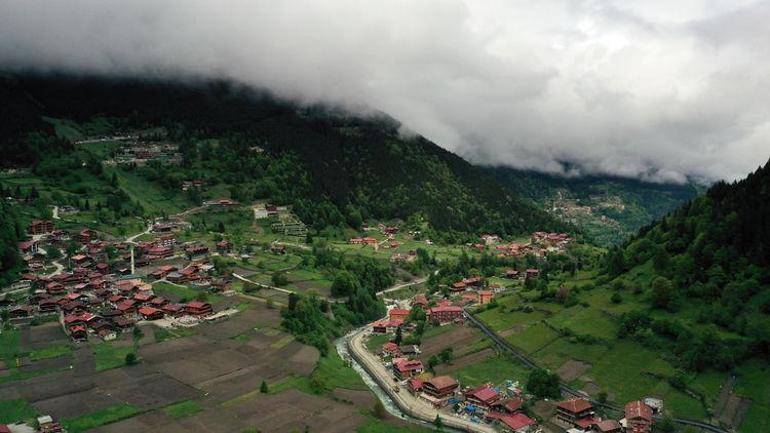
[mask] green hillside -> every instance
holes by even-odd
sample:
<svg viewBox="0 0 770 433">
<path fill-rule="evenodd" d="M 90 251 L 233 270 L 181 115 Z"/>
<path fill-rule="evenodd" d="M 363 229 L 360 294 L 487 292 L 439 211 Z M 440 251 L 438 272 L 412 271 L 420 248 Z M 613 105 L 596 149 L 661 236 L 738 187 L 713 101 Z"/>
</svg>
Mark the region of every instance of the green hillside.
<svg viewBox="0 0 770 433">
<path fill-rule="evenodd" d="M 704 194 L 658 222 L 641 230 L 639 235 L 619 248 L 611 250 L 607 257 L 606 273 L 620 287 L 632 288 L 644 302 L 645 308 L 630 312 L 621 318 L 620 336 L 667 354 L 686 372 L 695 372 L 711 370 L 729 371 L 738 376 L 737 389 L 740 395 L 752 400 L 744 431 L 766 431 L 770 402 L 767 394 L 755 392 L 756 387 L 767 387 L 765 379 L 770 362 L 770 227 L 766 222 L 770 216 L 770 166 L 766 165 L 739 182 L 716 184 Z"/>
<path fill-rule="evenodd" d="M 329 226 L 360 225 L 362 220 L 399 218 L 428 223 L 426 235 L 450 241 L 465 241 L 484 231 L 507 236 L 538 230 L 555 230 L 567 227 L 506 189 L 471 164 L 421 137 L 405 138 L 398 134 L 399 123 L 387 117 L 357 118 L 319 107 L 303 108 L 225 83 L 174 84 L 133 80 L 113 81 L 85 78 L 43 77 L 4 78 L 0 85 L 10 104 L 3 107 L 16 118 L 13 128 L 3 127 L 0 145 L 13 153 L 1 163 L 6 166 L 31 165 L 36 172 L 49 155 L 71 153 L 70 139 L 102 133 L 154 128 L 165 130 L 184 156 L 183 166 L 158 170 L 149 176 L 153 182 L 169 190 L 178 188 L 182 179 L 200 175 L 221 184 L 238 200 L 268 199 L 279 204 L 293 204 L 301 219 L 319 230 Z M 255 155 L 248 150 L 259 147 L 267 152 Z"/>
<path fill-rule="evenodd" d="M 555 216 L 578 227 L 591 239 L 601 245 L 612 245 L 622 243 L 644 226 L 662 217 L 695 197 L 699 192 L 699 187 L 693 184 L 661 184 L 610 176 L 590 176 L 570 178 L 503 167 L 486 167 L 485 171 L 520 196 L 530 199 Z"/>
</svg>

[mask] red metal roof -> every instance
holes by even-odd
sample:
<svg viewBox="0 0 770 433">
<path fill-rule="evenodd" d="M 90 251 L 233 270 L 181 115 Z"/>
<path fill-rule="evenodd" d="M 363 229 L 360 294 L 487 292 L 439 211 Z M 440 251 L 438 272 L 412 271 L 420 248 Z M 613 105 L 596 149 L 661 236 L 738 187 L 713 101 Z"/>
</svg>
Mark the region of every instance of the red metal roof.
<svg viewBox="0 0 770 433">
<path fill-rule="evenodd" d="M 512 415 L 501 417 L 500 420 L 513 430 L 517 430 L 527 426 L 535 425 L 537 421 L 521 413 L 517 413 Z"/>
<path fill-rule="evenodd" d="M 457 382 L 452 378 L 448 376 L 438 376 L 429 380 L 427 383 L 429 383 L 437 389 L 441 389 L 457 385 Z"/>
<path fill-rule="evenodd" d="M 590 402 L 586 400 L 582 399 L 573 399 L 558 403 L 557 407 L 561 408 L 575 414 L 581 413 L 582 412 L 593 408 Z"/>
<path fill-rule="evenodd" d="M 481 401 L 486 402 L 495 398 L 500 394 L 494 389 L 488 386 L 482 386 L 473 390 L 468 392 L 467 395 L 472 396 Z"/>
<path fill-rule="evenodd" d="M 144 316 L 149 316 L 154 315 L 160 313 L 162 314 L 162 311 L 153 307 L 145 306 L 138 309 L 138 313 Z"/>
<path fill-rule="evenodd" d="M 633 401 L 626 404 L 625 409 L 625 415 L 626 419 L 644 419 L 648 421 L 652 419 L 652 409 L 641 401 Z"/>
</svg>

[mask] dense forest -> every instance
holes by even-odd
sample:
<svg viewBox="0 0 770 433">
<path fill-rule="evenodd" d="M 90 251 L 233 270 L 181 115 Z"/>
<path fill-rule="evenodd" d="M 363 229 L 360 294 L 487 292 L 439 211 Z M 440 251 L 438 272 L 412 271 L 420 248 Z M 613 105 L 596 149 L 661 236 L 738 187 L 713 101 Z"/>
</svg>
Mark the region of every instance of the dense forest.
<svg viewBox="0 0 770 433">
<path fill-rule="evenodd" d="M 607 271 L 611 276 L 637 283 L 644 281 L 649 291 L 649 302 L 654 310 L 677 313 L 679 319 L 653 318 L 641 311 L 624 318 L 624 333 L 633 338 L 667 343 L 687 367 L 696 370 L 711 367 L 726 369 L 750 355 L 770 356 L 770 224 L 770 163 L 749 175 L 746 179 L 730 184 L 721 182 L 713 186 L 705 196 L 699 197 L 656 223 L 641 229 L 640 234 L 620 248 L 614 249 L 607 255 Z"/>
<path fill-rule="evenodd" d="M 560 230 L 566 227 L 462 159 L 421 137 L 405 138 L 398 133 L 399 123 L 383 115 L 366 118 L 354 117 L 321 107 L 298 107 L 263 94 L 223 82 L 176 84 L 130 80 L 115 81 L 55 76 L 4 77 L 0 82 L 0 92 L 8 102 L 1 110 L 13 120 L 0 131 L 0 146 L 11 156 L 0 163 L 7 167 L 36 165 L 45 160 L 44 155 L 67 152 L 69 144 L 53 141 L 52 127 L 41 119 L 46 116 L 83 122 L 98 116 L 120 120 L 125 128 L 164 127 L 175 140 L 179 141 L 188 161 L 215 161 L 220 171 L 215 175 L 228 177 L 240 186 L 234 189 L 243 201 L 268 198 L 280 204 L 293 204 L 299 217 L 317 229 L 331 225 L 356 225 L 367 219 L 415 218 L 428 223 L 429 234 L 450 241 L 463 241 L 480 232 L 493 232 L 504 236 L 539 230 Z M 255 146 L 263 147 L 269 155 L 280 160 L 283 182 L 265 182 L 268 166 L 251 157 L 246 149 Z M 200 141 L 216 137 L 221 147 L 201 148 Z M 169 174 L 160 169 L 157 180 L 168 180 Z"/>
</svg>

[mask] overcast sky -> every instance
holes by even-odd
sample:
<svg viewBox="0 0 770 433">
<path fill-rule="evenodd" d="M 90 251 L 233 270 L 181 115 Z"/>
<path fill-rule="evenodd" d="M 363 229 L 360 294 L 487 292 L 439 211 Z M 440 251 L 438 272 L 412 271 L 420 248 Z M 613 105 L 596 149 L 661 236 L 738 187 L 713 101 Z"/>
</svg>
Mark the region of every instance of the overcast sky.
<svg viewBox="0 0 770 433">
<path fill-rule="evenodd" d="M 102 73 L 223 76 L 307 102 L 327 102 L 358 110 L 366 107 L 387 112 L 414 131 L 475 162 L 563 172 L 565 163 L 583 173 L 606 173 L 657 180 L 682 181 L 687 175 L 710 179 L 742 177 L 770 158 L 770 2 L 741 0 L 622 0 L 612 1 L 546 0 L 440 0 L 304 0 L 201 1 L 197 0 L 69 0 L 65 1 L 1 0 L 0 5 L 0 65 Z"/>
</svg>

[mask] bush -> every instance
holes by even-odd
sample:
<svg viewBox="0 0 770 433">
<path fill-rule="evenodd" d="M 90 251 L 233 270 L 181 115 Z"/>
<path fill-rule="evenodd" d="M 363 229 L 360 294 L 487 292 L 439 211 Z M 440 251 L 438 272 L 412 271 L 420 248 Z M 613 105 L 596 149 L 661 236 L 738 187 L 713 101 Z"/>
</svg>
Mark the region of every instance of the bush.
<svg viewBox="0 0 770 433">
<path fill-rule="evenodd" d="M 129 366 L 138 364 L 138 360 L 135 353 L 127 353 L 125 357 L 125 364 Z"/>
</svg>

